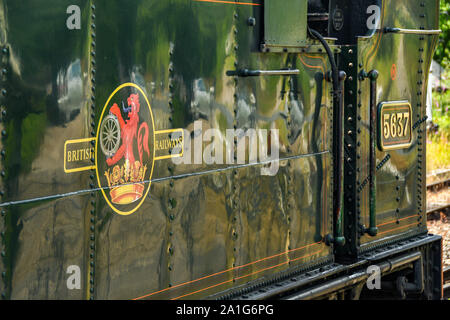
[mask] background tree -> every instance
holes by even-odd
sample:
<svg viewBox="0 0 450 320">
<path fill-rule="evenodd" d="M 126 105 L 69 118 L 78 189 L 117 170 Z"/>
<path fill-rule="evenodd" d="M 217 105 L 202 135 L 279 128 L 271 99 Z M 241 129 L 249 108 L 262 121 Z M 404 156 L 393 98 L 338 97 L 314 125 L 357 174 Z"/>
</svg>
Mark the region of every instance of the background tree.
<svg viewBox="0 0 450 320">
<path fill-rule="evenodd" d="M 449 46 L 450 38 L 450 21 L 449 17 L 450 9 L 450 0 L 440 0 L 440 28 L 442 32 L 439 39 L 439 43 L 434 59 L 438 62 L 445 68 L 450 67 L 450 50 Z"/>
</svg>

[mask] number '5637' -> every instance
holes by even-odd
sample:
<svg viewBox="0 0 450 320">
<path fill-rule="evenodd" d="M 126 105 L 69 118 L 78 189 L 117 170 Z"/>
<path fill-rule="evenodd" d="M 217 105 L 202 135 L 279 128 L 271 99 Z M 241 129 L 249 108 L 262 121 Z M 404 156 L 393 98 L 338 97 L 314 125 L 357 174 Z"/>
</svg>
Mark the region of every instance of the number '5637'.
<svg viewBox="0 0 450 320">
<path fill-rule="evenodd" d="M 388 139 L 407 136 L 408 132 L 409 116 L 409 112 L 401 112 L 397 113 L 383 114 L 383 129 L 384 139 Z"/>
</svg>

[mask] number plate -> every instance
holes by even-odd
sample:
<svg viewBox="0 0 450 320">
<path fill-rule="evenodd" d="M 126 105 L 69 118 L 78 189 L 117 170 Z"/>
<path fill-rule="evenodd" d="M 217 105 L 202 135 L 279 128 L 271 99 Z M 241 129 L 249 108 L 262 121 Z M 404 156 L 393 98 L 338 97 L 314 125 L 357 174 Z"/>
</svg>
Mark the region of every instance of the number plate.
<svg viewBox="0 0 450 320">
<path fill-rule="evenodd" d="M 378 109 L 378 146 L 381 151 L 406 148 L 410 146 L 412 142 L 412 120 L 411 118 L 412 114 L 410 102 L 403 101 L 401 102 L 381 102 Z"/>
</svg>

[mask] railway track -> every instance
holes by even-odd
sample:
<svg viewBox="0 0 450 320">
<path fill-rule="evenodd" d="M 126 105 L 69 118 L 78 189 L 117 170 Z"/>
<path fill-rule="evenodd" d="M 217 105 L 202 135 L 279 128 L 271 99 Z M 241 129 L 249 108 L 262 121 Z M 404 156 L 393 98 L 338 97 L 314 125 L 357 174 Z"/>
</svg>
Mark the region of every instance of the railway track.
<svg viewBox="0 0 450 320">
<path fill-rule="evenodd" d="M 429 191 L 433 191 L 435 192 L 440 190 L 447 186 L 449 186 L 450 182 L 450 179 L 446 179 L 444 180 L 438 181 L 427 185 L 427 190 Z"/>
<path fill-rule="evenodd" d="M 437 185 L 442 182 L 447 181 L 450 179 L 450 169 L 446 169 L 442 170 L 436 171 L 434 173 L 428 174 L 426 178 L 427 188 L 430 187 Z"/>
<path fill-rule="evenodd" d="M 447 214 L 450 208 L 450 204 L 428 204 L 427 207 L 427 215 L 429 216 L 442 213 Z"/>
<path fill-rule="evenodd" d="M 443 283 L 444 299 L 449 299 L 450 297 L 450 266 L 447 266 L 443 271 Z"/>
<path fill-rule="evenodd" d="M 428 184 L 427 185 L 427 191 L 432 192 L 438 192 L 450 185 L 450 178 L 448 178 L 449 174 L 450 174 L 450 170 L 445 170 L 439 174 L 433 175 L 434 181 Z M 432 202 L 427 204 L 427 215 L 430 216 L 434 215 L 436 213 L 448 213 L 450 206 L 449 201 L 441 202 L 442 201 L 434 203 Z M 428 181 L 428 176 L 427 179 Z"/>
</svg>

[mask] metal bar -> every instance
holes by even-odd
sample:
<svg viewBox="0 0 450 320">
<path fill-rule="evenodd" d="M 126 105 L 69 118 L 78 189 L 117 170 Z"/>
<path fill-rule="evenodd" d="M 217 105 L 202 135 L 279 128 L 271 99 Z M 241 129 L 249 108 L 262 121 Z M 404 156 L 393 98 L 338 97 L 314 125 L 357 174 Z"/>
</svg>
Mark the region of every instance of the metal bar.
<svg viewBox="0 0 450 320">
<path fill-rule="evenodd" d="M 289 296 L 284 299 L 291 300 L 302 300 L 318 298 L 319 297 L 356 284 L 367 279 L 370 275 L 365 271 L 360 271 L 348 276 L 341 277 L 324 285 L 320 285 L 293 295 Z M 398 268 L 421 259 L 422 255 L 420 252 L 414 252 L 414 253 L 405 255 L 400 257 L 388 260 L 377 265 L 380 269 L 382 274 L 390 272 Z"/>
<path fill-rule="evenodd" d="M 234 70 L 228 71 L 226 73 L 227 76 L 250 77 L 257 76 L 276 76 L 280 75 L 285 76 L 296 75 L 300 74 L 300 70 L 298 69 L 273 70 L 255 70 L 242 69 L 238 70 Z"/>
<path fill-rule="evenodd" d="M 344 154 L 343 150 L 344 138 L 343 132 L 344 124 L 344 97 L 346 73 L 343 71 L 339 71 L 339 87 L 340 93 L 336 95 L 339 100 L 335 104 L 335 111 L 337 115 L 337 122 L 336 126 L 337 130 L 336 138 L 335 157 L 336 176 L 335 174 L 336 183 L 335 190 L 337 212 L 336 219 L 336 237 L 335 242 L 342 247 L 345 243 L 344 230 L 344 209 L 343 205 L 344 201 L 343 183 L 343 172 L 344 168 L 343 164 L 344 160 Z"/>
<path fill-rule="evenodd" d="M 294 295 L 287 297 L 286 300 L 308 300 L 316 298 L 331 293 L 335 291 L 349 286 L 354 285 L 363 281 L 369 277 L 365 271 L 360 271 L 362 272 L 355 273 L 351 275 L 339 278 L 324 285 L 317 286 L 310 289 Z"/>
<path fill-rule="evenodd" d="M 370 150 L 370 182 L 369 186 L 370 190 L 370 226 L 366 232 L 373 237 L 377 235 L 378 231 L 376 224 L 376 156 L 377 126 L 377 86 L 378 70 L 373 70 L 369 72 L 368 76 L 370 79 L 370 137 L 371 141 Z"/>
<path fill-rule="evenodd" d="M 197 176 L 201 176 L 220 172 L 224 172 L 228 170 L 232 170 L 254 166 L 269 164 L 273 162 L 279 162 L 289 160 L 293 160 L 303 158 L 313 157 L 330 153 L 330 150 L 308 154 L 304 154 L 292 156 L 281 158 L 277 160 L 269 160 L 257 162 L 255 163 L 239 164 L 223 168 L 216 169 L 183 174 L 151 179 L 142 181 L 142 183 L 157 183 L 173 179 L 180 179 L 192 177 Z M 9 206 L 25 204 L 41 201 L 45 201 L 67 197 L 81 195 L 103 190 L 109 190 L 113 187 L 99 187 L 92 189 L 86 189 L 65 193 L 27 199 L 0 203 L 0 208 Z M 138 183 L 131 183 L 123 184 L 123 186 L 128 185 L 133 185 Z"/>
<path fill-rule="evenodd" d="M 407 34 L 426 35 L 434 35 L 442 33 L 442 31 L 440 30 L 427 30 L 415 29 L 411 29 L 393 28 L 387 27 L 384 29 L 384 33 L 390 33 Z"/>
<path fill-rule="evenodd" d="M 372 255 L 351 265 L 338 265 L 325 271 L 317 269 L 311 271 L 311 275 L 304 274 L 301 276 L 298 274 L 286 277 L 280 276 L 278 282 L 274 283 L 265 284 L 260 292 L 261 287 L 257 286 L 248 294 L 247 298 L 242 297 L 242 294 L 236 292 L 232 295 L 226 295 L 227 299 L 235 299 L 235 298 L 247 300 L 247 299 L 256 300 L 280 299 L 294 292 L 303 292 L 306 285 L 325 279 L 331 279 L 331 277 L 338 276 L 342 277 L 343 274 L 353 274 L 355 269 L 357 271 L 359 267 L 375 264 L 380 261 L 387 259 L 393 255 L 402 254 L 404 255 L 410 251 L 438 241 L 440 246 L 441 236 L 428 235 L 420 236 L 412 242 L 407 242 L 396 247 L 394 247 Z M 450 280 L 450 266 L 448 271 L 444 270 L 444 279 Z M 391 261 L 396 261 L 396 259 L 391 259 Z M 220 298 L 225 295 L 219 295 Z"/>
</svg>

